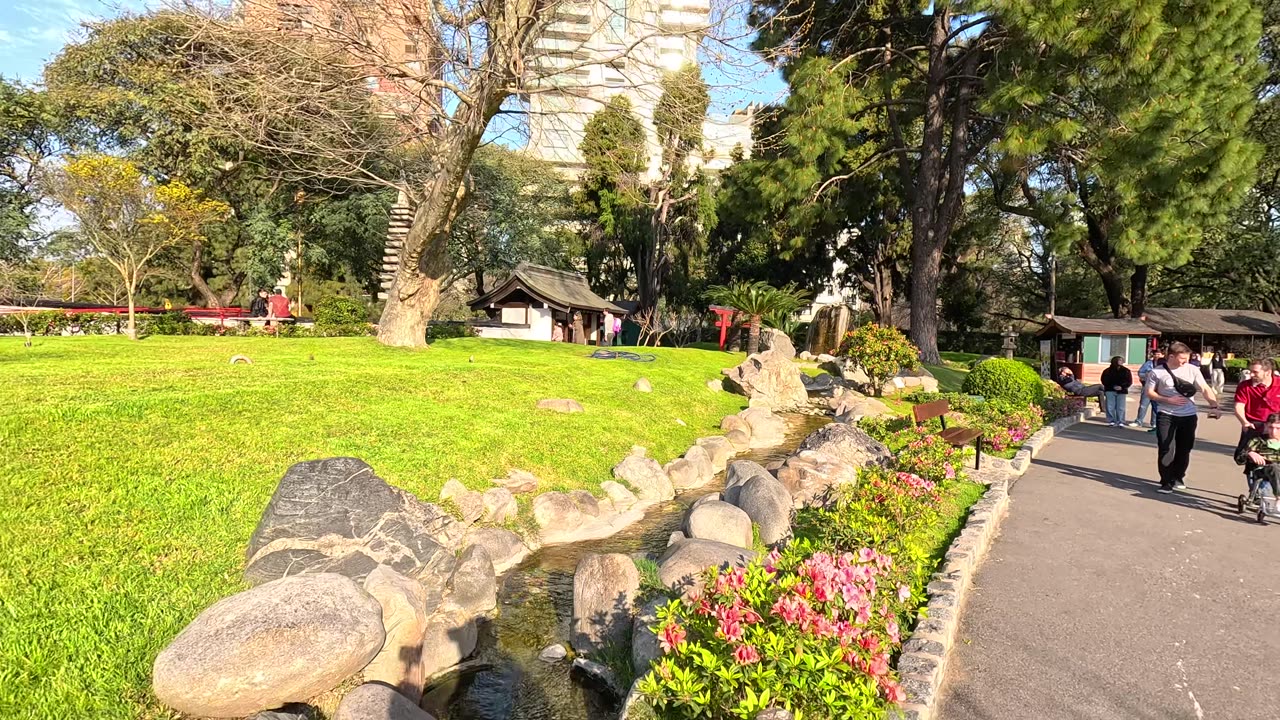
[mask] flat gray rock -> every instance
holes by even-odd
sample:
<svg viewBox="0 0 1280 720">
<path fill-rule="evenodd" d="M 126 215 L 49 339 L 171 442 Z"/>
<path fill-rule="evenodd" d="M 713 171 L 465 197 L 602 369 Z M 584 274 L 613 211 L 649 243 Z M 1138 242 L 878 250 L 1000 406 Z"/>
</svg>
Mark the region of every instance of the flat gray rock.
<svg viewBox="0 0 1280 720">
<path fill-rule="evenodd" d="M 438 560 L 440 554 L 451 554 L 465 528 L 440 507 L 422 502 L 408 492 L 392 487 L 376 475 L 370 466 L 357 458 L 341 457 L 299 463 L 291 467 L 280 481 L 248 544 L 244 576 L 253 585 L 292 575 L 307 573 L 337 573 L 361 582 L 378 564 L 386 564 L 406 576 L 415 577 Z"/>
<path fill-rule="evenodd" d="M 378 683 L 366 683 L 354 689 L 344 697 L 334 715 L 332 720 L 434 720 L 433 716 L 422 710 L 415 703 L 389 687 Z"/>
<path fill-rule="evenodd" d="M 566 414 L 579 413 L 585 412 L 583 408 L 577 401 L 570 399 L 543 399 L 538 401 L 536 405 L 537 409 L 547 410 Z"/>
<path fill-rule="evenodd" d="M 584 523 L 585 519 L 581 510 L 572 497 L 568 494 L 556 491 L 552 491 L 541 494 L 534 498 L 532 505 L 533 516 L 539 527 L 562 533 L 568 532 Z"/>
<path fill-rule="evenodd" d="M 684 594 L 701 587 L 703 583 L 700 576 L 703 570 L 711 567 L 744 566 L 757 556 L 750 550 L 710 540 L 688 539 L 669 547 L 659 561 L 659 578 L 663 584 Z"/>
<path fill-rule="evenodd" d="M 348 578 L 334 574 L 292 576 L 259 586 L 216 602 L 195 619 L 156 657 L 151 676 L 156 697 L 169 708 L 198 717 L 242 717 L 297 701 L 304 701 L 335 687 L 365 667 L 382 648 L 385 637 L 379 603 Z"/>
<path fill-rule="evenodd" d="M 699 504 L 692 508 L 686 523 L 689 537 L 696 539 L 712 540 L 747 549 L 751 548 L 753 543 L 752 520 L 745 511 L 733 505 L 720 501 L 711 501 Z"/>
</svg>

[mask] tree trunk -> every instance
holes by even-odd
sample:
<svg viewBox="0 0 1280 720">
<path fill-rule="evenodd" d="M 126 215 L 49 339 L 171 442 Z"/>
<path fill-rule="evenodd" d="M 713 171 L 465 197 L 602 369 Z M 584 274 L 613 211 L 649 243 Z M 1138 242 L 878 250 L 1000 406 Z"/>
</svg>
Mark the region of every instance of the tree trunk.
<svg viewBox="0 0 1280 720">
<path fill-rule="evenodd" d="M 1147 300 L 1147 288 L 1149 269 L 1149 265 L 1136 265 L 1130 278 L 1130 307 L 1129 316 L 1133 318 L 1141 318 L 1145 312 Z"/>
<path fill-rule="evenodd" d="M 747 348 L 747 355 L 756 354 L 759 350 L 760 341 L 761 319 L 761 315 L 752 315 L 749 321 L 749 330 Z"/>
<path fill-rule="evenodd" d="M 129 289 L 127 299 L 128 313 L 125 334 L 128 339 L 137 340 L 138 338 L 135 321 L 135 292 L 131 289 Z"/>
<path fill-rule="evenodd" d="M 1088 223 L 1087 237 L 1077 244 L 1082 258 L 1100 277 L 1113 317 L 1119 318 L 1126 317 L 1129 313 L 1130 305 L 1125 293 L 1123 282 L 1114 264 L 1108 240 L 1103 232 L 1092 223 Z"/>
<path fill-rule="evenodd" d="M 416 199 L 413 220 L 402 246 L 399 266 L 388 291 L 388 298 L 378 324 L 377 338 L 383 345 L 416 348 L 426 347 L 426 329 L 432 314 L 438 305 L 442 289 L 449 272 L 448 240 L 453 222 L 463 205 L 466 190 L 464 181 L 468 167 L 490 119 L 498 110 L 506 94 L 494 94 L 487 105 L 464 106 L 447 134 L 442 138 L 438 172 L 427 182 L 420 197 Z"/>
<path fill-rule="evenodd" d="M 202 298 L 205 308 L 219 308 L 223 306 L 221 300 L 209 287 L 203 276 L 203 242 L 198 239 L 193 242 L 189 274 L 192 285 Z"/>
</svg>

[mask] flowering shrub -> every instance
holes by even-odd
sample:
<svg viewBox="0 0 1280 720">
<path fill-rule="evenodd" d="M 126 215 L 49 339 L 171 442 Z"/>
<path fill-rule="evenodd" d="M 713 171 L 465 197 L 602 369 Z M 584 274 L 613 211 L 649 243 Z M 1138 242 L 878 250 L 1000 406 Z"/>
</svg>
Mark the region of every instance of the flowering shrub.
<svg viewBox="0 0 1280 720">
<path fill-rule="evenodd" d="M 934 483 L 965 479 L 963 468 L 963 451 L 948 444 L 939 437 L 940 424 L 936 419 L 917 427 L 910 417 L 894 418 L 880 417 L 876 418 L 865 418 L 859 422 L 859 427 L 888 448 L 894 455 L 893 468 L 918 475 Z"/>
<path fill-rule="evenodd" d="M 894 559 L 868 546 L 854 552 L 809 554 L 808 543 L 798 543 L 784 555 L 775 550 L 760 562 L 726 571 L 708 570 L 705 591 L 685 601 L 674 601 L 659 610 L 656 631 L 664 654 L 640 683 L 639 690 L 665 718 L 751 718 L 768 707 L 785 707 L 798 718 L 875 717 L 906 698 L 891 667 L 891 658 L 901 644 L 901 624 L 910 613 L 911 588 L 894 580 Z"/>
<path fill-rule="evenodd" d="M 1086 398 L 1074 397 L 1050 398 L 1045 400 L 1043 404 L 1044 410 L 1044 418 L 1048 423 L 1059 419 L 1078 414 L 1085 409 Z"/>
<path fill-rule="evenodd" d="M 915 367 L 920 352 L 899 330 L 891 326 L 882 326 L 867 324 L 846 333 L 838 350 L 838 354 L 849 358 L 868 376 L 873 394 L 880 396 L 883 384 L 902 369 Z"/>
</svg>

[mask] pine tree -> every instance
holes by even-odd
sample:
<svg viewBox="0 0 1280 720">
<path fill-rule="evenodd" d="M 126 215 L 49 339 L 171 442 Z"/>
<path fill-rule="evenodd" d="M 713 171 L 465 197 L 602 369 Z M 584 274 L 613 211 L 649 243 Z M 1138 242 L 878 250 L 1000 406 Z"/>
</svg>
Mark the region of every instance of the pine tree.
<svg viewBox="0 0 1280 720">
<path fill-rule="evenodd" d="M 1006 209 L 1033 217 L 1050 228 L 1060 248 L 1073 247 L 1102 280 L 1114 316 L 1141 315 L 1146 303 L 1146 286 L 1150 266 L 1178 266 L 1190 260 L 1206 229 L 1217 226 L 1247 193 L 1257 160 L 1257 148 L 1246 132 L 1255 103 L 1254 89 L 1261 78 L 1258 57 L 1260 16 L 1250 0 L 1120 0 L 1086 3 L 1088 14 L 1073 1 L 1001 0 L 1002 17 L 1012 37 L 995 77 L 987 109 L 1008 119 L 994 176 Z"/>
</svg>

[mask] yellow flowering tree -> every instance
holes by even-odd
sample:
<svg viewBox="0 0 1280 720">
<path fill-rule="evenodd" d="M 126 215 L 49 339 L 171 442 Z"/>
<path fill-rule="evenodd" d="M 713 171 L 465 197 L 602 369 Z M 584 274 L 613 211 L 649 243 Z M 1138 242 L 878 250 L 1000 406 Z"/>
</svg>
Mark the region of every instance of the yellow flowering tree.
<svg viewBox="0 0 1280 720">
<path fill-rule="evenodd" d="M 166 251 L 203 239 L 205 228 L 226 218 L 231 210 L 226 203 L 201 197 L 200 192 L 176 180 L 160 184 L 123 158 L 95 154 L 75 157 L 55 174 L 51 184 L 52 196 L 75 217 L 81 234 L 97 253 L 117 271 L 128 305 L 127 336 L 136 339 L 135 298 L 142 281 L 151 273 Z"/>
</svg>

